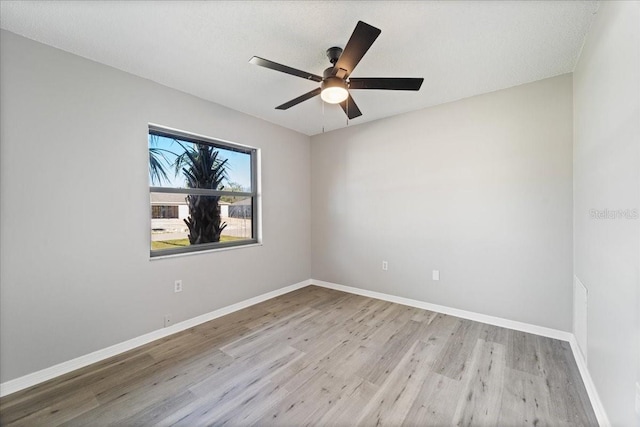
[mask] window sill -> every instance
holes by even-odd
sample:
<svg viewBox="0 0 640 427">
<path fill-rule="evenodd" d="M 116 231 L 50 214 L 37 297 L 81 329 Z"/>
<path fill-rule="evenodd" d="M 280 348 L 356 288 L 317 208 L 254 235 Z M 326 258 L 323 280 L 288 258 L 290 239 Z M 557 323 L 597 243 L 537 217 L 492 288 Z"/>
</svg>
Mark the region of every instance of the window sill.
<svg viewBox="0 0 640 427">
<path fill-rule="evenodd" d="M 150 256 L 148 260 L 153 261 L 163 259 L 173 258 L 206 254 L 214 252 L 226 251 L 233 250 L 255 247 L 263 246 L 263 242 L 252 243 L 243 245 L 231 246 L 216 248 L 207 249 L 196 251 L 177 253 L 162 255 Z"/>
</svg>

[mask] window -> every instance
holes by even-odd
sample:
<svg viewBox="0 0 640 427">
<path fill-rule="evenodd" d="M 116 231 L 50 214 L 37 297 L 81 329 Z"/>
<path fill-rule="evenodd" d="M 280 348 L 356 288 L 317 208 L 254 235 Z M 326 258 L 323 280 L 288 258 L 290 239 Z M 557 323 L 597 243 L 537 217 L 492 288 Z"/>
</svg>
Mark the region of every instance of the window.
<svg viewBox="0 0 640 427">
<path fill-rule="evenodd" d="M 148 134 L 151 226 L 150 253 L 151 257 L 257 243 L 257 149 L 150 125 Z"/>
<path fill-rule="evenodd" d="M 154 206 L 152 202 L 152 219 L 167 218 L 179 218 L 178 213 L 178 206 L 159 205 L 155 205 Z"/>
</svg>

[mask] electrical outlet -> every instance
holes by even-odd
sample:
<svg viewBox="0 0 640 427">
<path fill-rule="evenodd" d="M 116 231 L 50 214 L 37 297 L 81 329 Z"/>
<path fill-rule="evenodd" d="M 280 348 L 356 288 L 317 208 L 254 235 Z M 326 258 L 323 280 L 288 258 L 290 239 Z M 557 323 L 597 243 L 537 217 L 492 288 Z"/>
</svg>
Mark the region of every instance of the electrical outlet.
<svg viewBox="0 0 640 427">
<path fill-rule="evenodd" d="M 382 261 L 382 270 L 387 271 L 388 269 L 388 262 L 386 261 Z"/>
<path fill-rule="evenodd" d="M 432 273 L 432 280 L 437 281 L 441 280 L 440 279 L 440 275 L 439 270 L 433 270 Z"/>
<path fill-rule="evenodd" d="M 179 293 L 177 292 L 182 292 L 183 288 L 182 284 L 182 280 L 176 280 L 174 284 L 174 292 Z"/>
<path fill-rule="evenodd" d="M 171 326 L 172 322 L 171 316 L 172 315 L 168 314 L 164 316 L 164 326 L 165 328 Z"/>
</svg>

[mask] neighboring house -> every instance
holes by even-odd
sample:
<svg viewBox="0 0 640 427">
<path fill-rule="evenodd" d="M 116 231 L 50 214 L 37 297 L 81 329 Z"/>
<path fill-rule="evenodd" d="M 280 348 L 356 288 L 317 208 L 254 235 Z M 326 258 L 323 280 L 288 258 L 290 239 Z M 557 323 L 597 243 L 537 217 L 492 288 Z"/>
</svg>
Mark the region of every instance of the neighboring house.
<svg viewBox="0 0 640 427">
<path fill-rule="evenodd" d="M 151 193 L 152 220 L 153 219 L 186 219 L 189 215 L 189 210 L 186 201 L 186 197 L 184 194 L 170 193 Z M 229 203 L 221 201 L 219 202 L 221 217 L 229 217 Z"/>
<path fill-rule="evenodd" d="M 252 217 L 252 199 L 249 197 L 236 202 L 232 203 L 228 206 L 228 216 L 234 218 L 238 218 L 247 219 Z"/>
</svg>

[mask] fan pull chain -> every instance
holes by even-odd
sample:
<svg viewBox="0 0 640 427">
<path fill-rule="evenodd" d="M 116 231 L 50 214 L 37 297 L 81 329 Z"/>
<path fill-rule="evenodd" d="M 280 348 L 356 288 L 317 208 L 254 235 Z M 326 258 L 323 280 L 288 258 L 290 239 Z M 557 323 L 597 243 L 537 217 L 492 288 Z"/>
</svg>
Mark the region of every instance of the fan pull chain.
<svg viewBox="0 0 640 427">
<path fill-rule="evenodd" d="M 346 102 L 346 114 L 347 112 L 346 126 L 349 126 L 349 97 L 347 97 Z"/>
<path fill-rule="evenodd" d="M 322 118 L 323 116 L 322 125 L 322 133 L 325 133 L 325 102 L 323 101 L 321 101 L 322 105 Z"/>
</svg>

